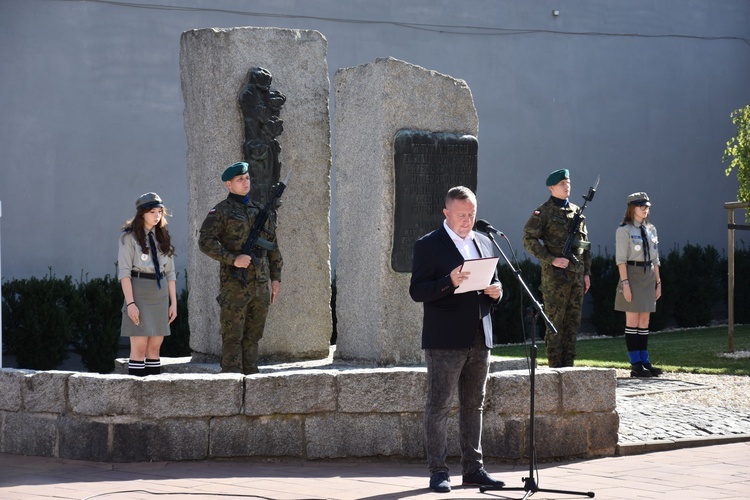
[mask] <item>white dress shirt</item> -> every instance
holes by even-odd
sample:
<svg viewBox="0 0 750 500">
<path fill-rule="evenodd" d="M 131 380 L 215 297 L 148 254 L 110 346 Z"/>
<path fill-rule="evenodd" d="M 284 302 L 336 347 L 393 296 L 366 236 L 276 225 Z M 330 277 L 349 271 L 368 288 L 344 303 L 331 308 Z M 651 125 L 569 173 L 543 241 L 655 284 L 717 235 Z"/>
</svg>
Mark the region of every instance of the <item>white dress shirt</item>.
<svg viewBox="0 0 750 500">
<path fill-rule="evenodd" d="M 465 260 L 482 258 L 474 241 L 474 230 L 470 231 L 466 237 L 462 238 L 449 228 L 445 220 L 443 222 L 444 227 L 459 251 L 461 253 Z"/>
</svg>

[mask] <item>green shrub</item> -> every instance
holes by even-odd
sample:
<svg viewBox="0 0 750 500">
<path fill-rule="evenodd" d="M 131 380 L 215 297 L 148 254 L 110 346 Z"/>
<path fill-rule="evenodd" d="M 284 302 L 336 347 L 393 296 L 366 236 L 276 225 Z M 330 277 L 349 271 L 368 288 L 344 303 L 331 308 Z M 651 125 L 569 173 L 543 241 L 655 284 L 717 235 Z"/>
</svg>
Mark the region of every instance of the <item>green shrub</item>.
<svg viewBox="0 0 750 500">
<path fill-rule="evenodd" d="M 73 336 L 73 325 L 84 306 L 70 275 L 62 279 L 55 278 L 51 271 L 42 279 L 32 278 L 12 281 L 5 284 L 2 289 L 3 305 L 3 340 L 8 352 L 15 355 L 18 367 L 37 370 L 49 370 L 57 368 L 68 356 L 68 348 Z"/>
<path fill-rule="evenodd" d="M 177 296 L 177 317 L 170 325 L 170 335 L 165 337 L 160 352 L 160 356 L 171 357 L 183 357 L 191 355 L 188 307 L 188 289 L 186 280 L 186 285 Z"/>
<path fill-rule="evenodd" d="M 697 245 L 686 244 L 679 256 L 673 251 L 670 255 L 670 286 L 674 295 L 674 319 L 679 327 L 705 326 L 710 324 L 712 317 L 712 309 L 726 294 L 722 292 L 720 285 L 721 281 L 720 274 L 727 268 L 717 250 L 712 246 L 701 247 Z"/>
<path fill-rule="evenodd" d="M 590 273 L 591 286 L 588 292 L 593 302 L 593 311 L 590 319 L 595 328 L 597 334 L 602 335 L 615 336 L 624 334 L 625 318 L 624 313 L 613 309 L 619 281 L 619 271 L 613 256 L 606 253 L 602 255 L 597 255 L 592 257 Z"/>
<path fill-rule="evenodd" d="M 113 372 L 120 339 L 121 314 L 124 298 L 118 278 L 107 275 L 105 277 L 80 282 L 77 288 L 84 306 L 84 313 L 79 315 L 75 323 L 73 342 L 75 352 L 80 355 L 83 364 L 89 372 L 108 373 Z"/>
<path fill-rule="evenodd" d="M 662 282 L 662 296 L 657 300 L 655 312 L 651 314 L 649 322 L 649 329 L 652 331 L 658 331 L 663 330 L 669 326 L 674 322 L 674 306 L 678 297 L 676 281 L 677 277 L 676 273 L 679 273 L 679 263 L 681 256 L 678 250 L 674 249 L 665 255 L 660 255 L 660 278 Z"/>
<path fill-rule="evenodd" d="M 522 329 L 523 313 L 522 298 L 520 294 L 521 288 L 514 275 L 507 265 L 498 265 L 498 275 L 503 287 L 503 298 L 498 305 L 495 306 L 492 312 L 493 330 L 493 343 L 498 344 L 518 343 L 524 341 L 524 334 Z"/>
<path fill-rule="evenodd" d="M 519 287 L 519 293 L 523 293 L 524 328 L 525 338 L 530 340 L 532 331 L 532 325 L 536 324 L 536 333 L 535 338 L 538 340 L 544 339 L 546 330 L 546 324 L 543 318 L 539 316 L 531 298 L 523 291 Z M 542 301 L 542 295 L 539 289 L 541 285 L 541 265 L 534 262 L 529 259 L 525 259 L 519 263 L 519 268 L 521 275 L 534 298 L 541 303 Z M 536 314 L 536 319 L 533 318 Z"/>
<path fill-rule="evenodd" d="M 91 280 L 82 279 L 76 286 L 69 275 L 62 279 L 55 277 L 51 272 L 41 280 L 36 278 L 13 280 L 4 283 L 2 289 L 3 349 L 16 357 L 17 367 L 39 370 L 55 369 L 67 358 L 70 346 L 80 356 L 82 364 L 89 372 L 112 373 L 120 341 L 120 329 L 122 317 L 123 295 L 119 280 L 109 275 Z M 186 287 L 178 296 L 178 316 L 171 326 L 171 335 L 166 337 L 160 353 L 164 356 L 190 356 L 188 312 L 187 302 L 188 292 Z"/>
<path fill-rule="evenodd" d="M 735 276 L 734 285 L 734 319 L 735 323 L 746 324 L 750 324 L 750 278 L 750 248 L 745 247 L 735 251 L 734 276 Z M 725 283 L 724 290 L 728 289 Z"/>
<path fill-rule="evenodd" d="M 502 259 L 498 266 L 498 276 L 503 285 L 504 293 L 503 299 L 494 309 L 492 314 L 493 324 L 494 342 L 498 344 L 519 343 L 531 338 L 531 319 L 530 310 L 532 303 L 518 279 Z M 517 262 L 516 266 L 522 279 L 536 299 L 541 302 L 539 290 L 541 279 L 541 266 L 528 258 Z M 543 338 L 544 326 L 544 320 L 539 318 L 537 325 L 537 340 Z"/>
<path fill-rule="evenodd" d="M 2 288 L 3 346 L 9 354 L 15 355 L 19 367 L 41 370 L 56 369 L 68 356 L 71 343 L 87 370 L 102 373 L 112 372 L 117 351 L 123 299 L 119 281 L 109 275 L 74 285 L 70 277 L 56 278 L 51 272 L 41 280 L 35 278 L 7 281 Z M 713 307 L 726 297 L 726 258 L 721 258 L 716 248 L 686 245 L 682 251 L 675 248 L 661 258 L 661 276 L 664 292 L 650 321 L 650 329 L 655 332 L 675 323 L 682 328 L 710 324 Z M 532 304 L 515 275 L 503 260 L 497 269 L 505 291 L 504 298 L 493 312 L 495 344 L 521 343 L 530 338 Z M 594 306 L 591 320 L 599 334 L 621 335 L 625 315 L 614 311 L 614 299 L 619 275 L 612 256 L 606 253 L 592 258 L 590 295 Z M 177 357 L 190 355 L 188 311 L 188 290 L 186 286 L 178 296 L 178 317 L 171 325 L 171 335 L 166 337 L 161 352 L 162 356 Z M 750 249 L 744 247 L 735 251 L 735 322 L 750 323 L 750 279 Z M 535 299 L 540 300 L 541 266 L 528 258 L 515 263 Z M 334 274 L 331 300 L 333 320 L 332 344 L 336 342 L 336 280 Z M 544 320 L 538 318 L 536 338 L 541 341 L 544 336 Z"/>
</svg>

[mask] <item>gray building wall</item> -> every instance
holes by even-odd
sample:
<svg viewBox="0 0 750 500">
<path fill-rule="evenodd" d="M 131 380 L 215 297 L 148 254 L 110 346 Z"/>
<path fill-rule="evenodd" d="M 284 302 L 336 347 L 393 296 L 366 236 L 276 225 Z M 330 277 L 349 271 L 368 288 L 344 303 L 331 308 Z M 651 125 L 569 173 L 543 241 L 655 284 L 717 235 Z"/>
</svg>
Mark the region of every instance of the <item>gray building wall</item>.
<svg viewBox="0 0 750 500">
<path fill-rule="evenodd" d="M 728 114 L 750 101 L 750 3 L 745 0 L 463 0 L 307 0 L 222 0 L 143 0 L 155 9 L 139 8 L 136 4 L 39 0 L 1 0 L 0 5 L 0 181 L 3 279 L 45 275 L 49 266 L 58 275 L 95 277 L 114 272 L 119 225 L 134 214 L 134 199 L 143 192 L 158 191 L 174 214 L 169 225 L 176 242 L 180 272 L 187 264 L 187 205 L 186 148 L 178 63 L 180 33 L 191 28 L 262 26 L 319 30 L 327 39 L 329 73 L 387 55 L 468 81 L 479 116 L 479 215 L 506 233 L 521 254 L 521 230 L 530 213 L 548 196 L 543 180 L 552 169 L 571 168 L 573 175 L 573 200 L 578 201 L 598 174 L 602 179 L 597 196 L 586 210 L 595 249 L 613 251 L 614 231 L 621 218 L 627 193 L 646 189 L 654 202 L 653 216 L 664 249 L 689 242 L 726 248 L 726 217 L 722 203 L 736 199 L 736 176 L 724 177 L 721 159 L 726 140 L 735 133 Z"/>
</svg>

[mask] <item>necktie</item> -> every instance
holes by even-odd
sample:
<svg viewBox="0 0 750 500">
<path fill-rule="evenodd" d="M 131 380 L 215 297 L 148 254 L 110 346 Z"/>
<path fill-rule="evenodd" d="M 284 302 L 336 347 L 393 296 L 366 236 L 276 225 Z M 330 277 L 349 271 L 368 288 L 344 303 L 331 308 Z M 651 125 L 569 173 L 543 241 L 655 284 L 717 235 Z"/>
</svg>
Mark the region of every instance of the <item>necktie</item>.
<svg viewBox="0 0 750 500">
<path fill-rule="evenodd" d="M 646 232 L 644 224 L 641 223 L 640 230 L 642 241 L 644 252 L 644 261 L 646 262 L 650 261 L 650 252 L 649 241 Z M 644 273 L 646 272 L 646 268 L 644 263 Z"/>
<path fill-rule="evenodd" d="M 152 259 L 154 265 L 157 283 L 157 287 L 160 289 L 161 288 L 160 283 L 162 277 L 161 273 L 158 259 L 156 246 L 153 234 L 153 232 L 148 232 L 149 241 L 149 245 L 151 253 Z"/>
</svg>

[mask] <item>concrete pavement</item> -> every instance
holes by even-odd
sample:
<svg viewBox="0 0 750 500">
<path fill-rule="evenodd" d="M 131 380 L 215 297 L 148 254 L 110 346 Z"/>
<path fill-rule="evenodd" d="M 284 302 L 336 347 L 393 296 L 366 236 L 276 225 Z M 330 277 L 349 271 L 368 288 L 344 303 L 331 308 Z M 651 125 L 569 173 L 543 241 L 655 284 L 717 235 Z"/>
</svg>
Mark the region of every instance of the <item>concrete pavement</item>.
<svg viewBox="0 0 750 500">
<path fill-rule="evenodd" d="M 160 496 L 192 500 L 244 498 L 288 500 L 313 499 L 363 499 L 484 498 L 519 499 L 524 497 L 524 480 L 529 474 L 529 464 L 487 464 L 487 470 L 508 484 L 506 490 L 481 492 L 476 488 L 461 488 L 460 465 L 452 464 L 453 491 L 444 495 L 429 491 L 427 471 L 423 461 L 355 461 L 347 460 L 319 462 L 285 461 L 214 461 L 113 464 L 0 454 L 0 498 L 21 500 L 62 499 L 153 499 Z M 687 390 L 717 390 L 713 387 L 687 387 L 685 383 L 666 377 L 645 382 L 618 378 L 617 407 L 621 417 L 618 456 L 539 464 L 534 476 L 539 490 L 530 496 L 535 499 L 589 498 L 585 493 L 592 492 L 596 498 L 617 500 L 654 498 L 705 499 L 750 499 L 750 416 L 717 408 L 693 408 L 688 405 L 656 403 L 640 396 L 658 391 Z M 581 494 L 548 493 L 543 489 L 573 491 Z"/>
<path fill-rule="evenodd" d="M 424 463 L 382 462 L 249 462 L 233 461 L 108 464 L 22 456 L 0 455 L 0 498 L 21 500 L 62 499 L 107 499 L 152 500 L 159 496 L 194 500 L 244 498 L 290 500 L 313 499 L 369 499 L 484 498 L 523 499 L 523 478 L 528 476 L 528 466 L 487 464 L 487 469 L 510 487 L 519 487 L 521 491 L 490 491 L 482 493 L 476 488 L 454 487 L 453 492 L 440 494 L 429 491 Z M 599 499 L 624 500 L 661 498 L 738 500 L 750 498 L 750 443 L 735 443 L 696 448 L 686 448 L 647 454 L 540 464 L 536 475 L 538 488 L 545 489 L 581 491 L 581 496 L 537 491 L 531 497 L 549 499 L 588 498 L 584 493 L 591 492 Z M 452 478 L 454 485 L 461 483 L 457 463 Z"/>
</svg>

